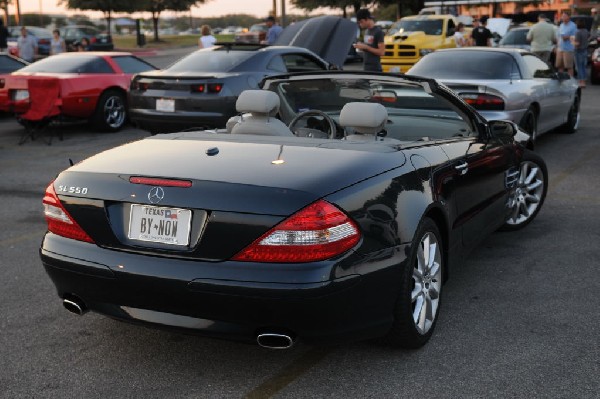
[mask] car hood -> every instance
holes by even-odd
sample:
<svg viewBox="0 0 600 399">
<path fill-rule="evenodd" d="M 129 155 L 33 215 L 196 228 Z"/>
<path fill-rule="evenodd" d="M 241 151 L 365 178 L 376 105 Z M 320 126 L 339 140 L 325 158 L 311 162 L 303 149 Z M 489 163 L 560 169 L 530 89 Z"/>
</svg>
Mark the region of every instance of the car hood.
<svg viewBox="0 0 600 399">
<path fill-rule="evenodd" d="M 90 187 L 86 197 L 117 201 L 131 198 L 133 190 L 143 189 L 129 182 L 129 176 L 140 176 L 184 179 L 193 181 L 185 205 L 206 209 L 279 215 L 289 214 L 315 200 L 374 176 L 402 166 L 406 160 L 404 154 L 395 147 L 381 145 L 312 139 L 280 138 L 261 136 L 240 136 L 193 132 L 155 136 L 106 151 L 77 164 L 61 174 L 54 185 Z"/>
<path fill-rule="evenodd" d="M 347 19 L 334 16 L 320 16 L 295 23 L 285 28 L 280 35 L 274 45 L 285 46 L 294 46 L 306 48 L 312 51 L 328 62 L 338 66 L 342 66 L 353 42 L 356 38 L 357 24 Z"/>
</svg>

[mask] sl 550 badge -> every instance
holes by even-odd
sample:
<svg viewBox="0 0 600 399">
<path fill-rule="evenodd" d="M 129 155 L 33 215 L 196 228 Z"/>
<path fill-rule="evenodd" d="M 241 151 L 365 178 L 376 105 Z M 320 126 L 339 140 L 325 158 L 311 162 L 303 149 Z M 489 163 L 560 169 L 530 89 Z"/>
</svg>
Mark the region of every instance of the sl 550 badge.
<svg viewBox="0 0 600 399">
<path fill-rule="evenodd" d="M 87 194 L 89 188 L 85 187 L 69 186 L 59 185 L 58 188 L 58 192 L 62 193 L 79 194 Z"/>
</svg>

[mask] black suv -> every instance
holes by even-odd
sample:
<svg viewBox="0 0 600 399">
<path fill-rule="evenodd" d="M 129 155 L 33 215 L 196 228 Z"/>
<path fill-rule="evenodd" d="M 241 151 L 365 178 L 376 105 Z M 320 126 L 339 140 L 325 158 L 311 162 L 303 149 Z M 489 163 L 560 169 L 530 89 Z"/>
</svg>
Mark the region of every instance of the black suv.
<svg viewBox="0 0 600 399">
<path fill-rule="evenodd" d="M 61 35 L 64 39 L 69 51 L 76 51 L 77 46 L 83 38 L 87 38 L 90 44 L 88 50 L 95 51 L 111 51 L 115 48 L 111 36 L 106 33 L 102 33 L 96 28 L 89 26 L 67 26 L 62 29 Z"/>
</svg>

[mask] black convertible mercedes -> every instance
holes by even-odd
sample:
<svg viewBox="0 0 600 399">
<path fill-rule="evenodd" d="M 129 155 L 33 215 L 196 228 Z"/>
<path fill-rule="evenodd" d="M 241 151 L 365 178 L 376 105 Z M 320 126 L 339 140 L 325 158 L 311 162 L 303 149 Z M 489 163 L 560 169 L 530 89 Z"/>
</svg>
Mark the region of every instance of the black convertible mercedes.
<svg viewBox="0 0 600 399">
<path fill-rule="evenodd" d="M 444 283 L 472 248 L 497 229 L 516 230 L 530 223 L 542 208 L 548 184 L 545 162 L 532 151 L 532 142 L 513 122 L 484 120 L 471 106 L 435 80 L 411 76 L 332 71 L 267 77 L 259 89 L 244 91 L 236 101 L 237 112 L 224 129 L 157 135 L 100 153 L 63 171 L 47 188 L 43 201 L 48 230 L 41 247 L 41 259 L 65 308 L 80 315 L 89 310 L 129 322 L 169 328 L 216 337 L 253 342 L 268 348 L 288 348 L 296 341 L 329 343 L 376 338 L 395 346 L 414 348 L 424 345 L 433 333 L 440 310 Z"/>
</svg>

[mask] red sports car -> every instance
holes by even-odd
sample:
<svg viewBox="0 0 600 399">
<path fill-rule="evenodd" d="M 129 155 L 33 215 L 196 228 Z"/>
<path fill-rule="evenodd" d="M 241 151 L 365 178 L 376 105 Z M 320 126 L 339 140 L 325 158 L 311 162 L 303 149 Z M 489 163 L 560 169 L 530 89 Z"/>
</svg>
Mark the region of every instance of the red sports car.
<svg viewBox="0 0 600 399">
<path fill-rule="evenodd" d="M 77 118 L 89 120 L 93 127 L 102 131 L 118 131 L 127 120 L 127 94 L 133 74 L 155 69 L 152 65 L 128 53 L 120 52 L 82 52 L 56 55 L 32 64 L 8 75 L 0 75 L 0 111 L 12 112 L 19 118 L 31 108 L 39 108 L 40 104 L 51 104 L 59 109 L 60 116 L 65 119 Z M 31 90 L 42 81 L 46 87 L 51 80 L 57 88 L 53 93 L 54 99 L 49 99 L 46 90 L 37 95 L 41 90 Z"/>
</svg>

